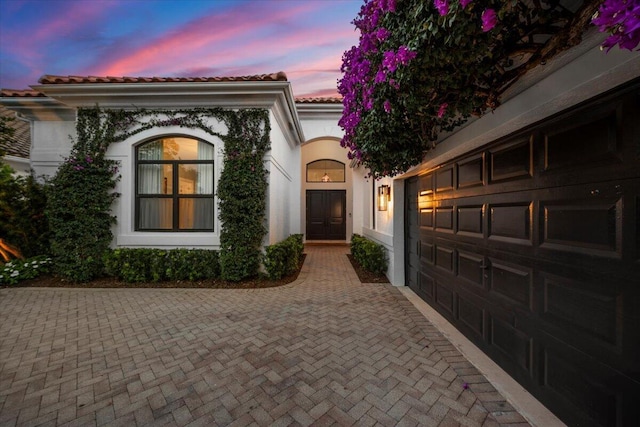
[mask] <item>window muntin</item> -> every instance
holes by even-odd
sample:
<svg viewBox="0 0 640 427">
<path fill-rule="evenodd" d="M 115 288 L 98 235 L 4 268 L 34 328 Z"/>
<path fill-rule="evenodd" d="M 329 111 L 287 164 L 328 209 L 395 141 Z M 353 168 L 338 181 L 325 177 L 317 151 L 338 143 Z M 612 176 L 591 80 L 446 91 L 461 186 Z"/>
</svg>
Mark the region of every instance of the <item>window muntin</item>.
<svg viewBox="0 0 640 427">
<path fill-rule="evenodd" d="M 338 161 L 328 159 L 324 159 L 308 163 L 307 166 L 307 182 L 345 182 L 345 164 Z"/>
<path fill-rule="evenodd" d="M 136 208 L 135 229 L 141 231 L 214 231 L 214 146 L 204 141 L 183 137 L 164 137 L 144 143 L 136 148 Z"/>
</svg>

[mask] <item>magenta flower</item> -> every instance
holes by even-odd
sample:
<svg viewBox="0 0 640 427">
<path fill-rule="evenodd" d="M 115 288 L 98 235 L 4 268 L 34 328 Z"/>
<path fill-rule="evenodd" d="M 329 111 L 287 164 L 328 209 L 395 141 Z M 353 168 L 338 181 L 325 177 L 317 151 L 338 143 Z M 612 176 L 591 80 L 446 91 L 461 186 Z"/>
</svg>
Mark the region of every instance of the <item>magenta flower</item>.
<svg viewBox="0 0 640 427">
<path fill-rule="evenodd" d="M 600 32 L 607 32 L 611 35 L 603 42 L 602 47 L 607 49 L 607 53 L 614 46 L 618 44 L 620 48 L 627 49 L 631 51 L 640 43 L 640 5 L 631 1 L 619 0 L 606 0 L 600 7 L 591 22 L 598 27 Z"/>
<path fill-rule="evenodd" d="M 380 41 L 384 41 L 385 40 L 389 37 L 390 33 L 387 29 L 383 28 L 381 28 L 377 30 L 375 34 L 377 39 Z"/>
<path fill-rule="evenodd" d="M 481 18 L 482 20 L 482 28 L 483 32 L 487 32 L 494 28 L 497 23 L 497 16 L 495 10 L 491 9 L 486 9 L 482 14 Z"/>
<path fill-rule="evenodd" d="M 438 118 L 442 118 L 445 114 L 448 106 L 448 103 L 442 103 L 439 108 L 437 115 Z"/>
<path fill-rule="evenodd" d="M 389 100 L 385 100 L 383 106 L 386 113 L 390 113 L 392 111 L 392 107 L 390 102 Z"/>
<path fill-rule="evenodd" d="M 460 4 L 462 8 L 462 9 L 466 8 L 467 5 L 473 1 L 471 0 L 460 0 Z"/>
<path fill-rule="evenodd" d="M 406 65 L 407 65 L 410 60 L 414 59 L 417 55 L 418 54 L 414 51 L 410 50 L 405 46 L 401 45 L 398 49 L 397 53 L 396 58 L 401 64 Z"/>
<path fill-rule="evenodd" d="M 392 73 L 396 71 L 397 65 L 396 55 L 394 51 L 386 51 L 383 55 L 383 59 L 382 64 L 386 71 Z"/>
<path fill-rule="evenodd" d="M 446 0 L 434 0 L 434 6 L 438 11 L 441 16 L 444 16 L 448 14 L 449 8 L 448 1 Z"/>
</svg>

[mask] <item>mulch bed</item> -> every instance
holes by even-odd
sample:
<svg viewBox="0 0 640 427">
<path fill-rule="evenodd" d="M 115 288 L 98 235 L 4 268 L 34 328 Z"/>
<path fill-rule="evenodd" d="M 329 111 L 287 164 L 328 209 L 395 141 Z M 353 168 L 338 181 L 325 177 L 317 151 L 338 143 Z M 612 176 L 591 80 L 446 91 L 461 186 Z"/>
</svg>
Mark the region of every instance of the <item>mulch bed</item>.
<svg viewBox="0 0 640 427">
<path fill-rule="evenodd" d="M 373 273 L 366 270 L 360 266 L 351 254 L 346 254 L 351 263 L 359 278 L 361 283 L 390 283 L 386 275 L 379 273 Z"/>
<path fill-rule="evenodd" d="M 194 281 L 176 281 L 133 283 L 125 282 L 112 277 L 98 278 L 86 283 L 76 283 L 56 276 L 44 275 L 34 279 L 26 280 L 11 287 L 55 287 L 78 288 L 205 288 L 228 289 L 255 289 L 276 287 L 288 284 L 296 280 L 300 270 L 278 280 L 271 280 L 265 277 L 258 277 L 236 282 L 227 281 L 219 279 L 213 279 Z M 347 255 L 362 283 L 388 283 L 386 276 L 368 272 L 360 267 L 353 259 L 351 255 Z M 306 254 L 303 253 L 302 266 Z"/>
</svg>

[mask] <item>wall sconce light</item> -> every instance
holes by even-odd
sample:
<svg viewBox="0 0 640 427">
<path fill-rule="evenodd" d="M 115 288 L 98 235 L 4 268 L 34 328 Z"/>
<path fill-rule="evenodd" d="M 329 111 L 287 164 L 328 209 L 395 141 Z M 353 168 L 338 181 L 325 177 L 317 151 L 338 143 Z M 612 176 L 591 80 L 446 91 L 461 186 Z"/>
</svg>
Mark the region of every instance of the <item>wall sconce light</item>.
<svg viewBox="0 0 640 427">
<path fill-rule="evenodd" d="M 388 207 L 388 203 L 390 200 L 391 190 L 389 186 L 387 185 L 382 185 L 378 187 L 378 210 L 381 211 L 386 211 Z"/>
</svg>

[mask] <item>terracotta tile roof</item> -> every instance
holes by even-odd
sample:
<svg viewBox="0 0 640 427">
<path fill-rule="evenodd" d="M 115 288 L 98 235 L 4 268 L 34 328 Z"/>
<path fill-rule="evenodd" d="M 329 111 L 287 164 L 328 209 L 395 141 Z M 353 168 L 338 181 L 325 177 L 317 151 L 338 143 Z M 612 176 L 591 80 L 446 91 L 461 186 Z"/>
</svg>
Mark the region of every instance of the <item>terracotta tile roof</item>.
<svg viewBox="0 0 640 427">
<path fill-rule="evenodd" d="M 303 103 L 307 104 L 312 103 L 319 103 L 338 104 L 342 104 L 342 98 L 336 97 L 311 97 L 307 98 L 301 97 L 295 99 L 296 104 L 297 103 Z"/>
<path fill-rule="evenodd" d="M 3 106 L 0 106 L 0 117 L 6 117 L 15 119 L 9 122 L 9 126 L 15 130 L 13 136 L 6 138 L 0 138 L 0 151 L 4 152 L 4 154 L 23 158 L 29 158 L 30 148 L 30 127 L 29 123 L 15 118 L 15 113 Z"/>
<path fill-rule="evenodd" d="M 38 91 L 32 90 L 24 90 L 4 89 L 0 89 L 0 97 L 47 97 L 44 93 Z"/>
<path fill-rule="evenodd" d="M 67 76 L 45 75 L 39 79 L 39 84 L 80 84 L 103 83 L 165 83 L 188 82 L 221 82 L 250 81 L 254 82 L 261 81 L 287 81 L 287 77 L 285 73 L 281 71 L 276 73 L 258 75 L 231 77 L 119 77 L 107 76 L 103 77 L 97 76 Z"/>
</svg>

